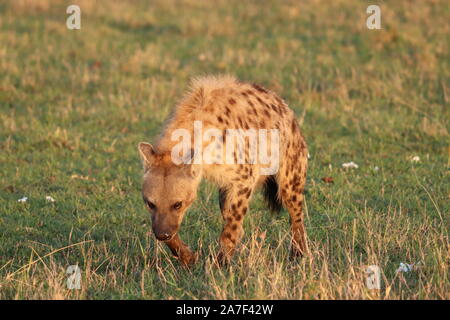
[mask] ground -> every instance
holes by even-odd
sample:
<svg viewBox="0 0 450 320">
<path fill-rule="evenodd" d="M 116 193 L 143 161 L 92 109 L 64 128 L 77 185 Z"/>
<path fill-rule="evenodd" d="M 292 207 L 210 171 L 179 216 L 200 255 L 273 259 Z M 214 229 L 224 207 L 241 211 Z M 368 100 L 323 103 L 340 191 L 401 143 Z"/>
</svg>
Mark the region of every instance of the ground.
<svg viewBox="0 0 450 320">
<path fill-rule="evenodd" d="M 450 10 L 447 1 L 382 1 L 382 30 L 367 30 L 365 21 L 368 2 L 362 1 L 228 1 L 101 1 L 10 0 L 0 3 L 0 299 L 130 299 L 219 299 L 373 299 L 449 299 L 448 253 L 449 215 L 449 132 L 450 60 L 448 44 Z M 203 183 L 198 199 L 185 218 L 180 236 L 201 253 L 200 263 L 188 270 L 182 267 L 151 234 L 150 221 L 140 195 L 142 169 L 137 150 L 139 141 L 152 141 L 174 104 L 180 99 L 191 76 L 229 72 L 242 80 L 258 83 L 279 93 L 295 112 L 309 146 L 310 158 L 306 194 L 306 223 L 311 254 L 300 261 L 289 261 L 288 213 L 272 216 L 258 194 L 246 218 L 243 242 L 231 265 L 220 270 L 211 263 L 210 254 L 218 249 L 218 237 L 223 226 L 215 187 Z M 382 279 L 380 291 L 366 289 L 364 272 L 367 265 L 379 265 Z M 70 3 L 81 6 L 81 30 L 67 30 L 65 9 Z M 77 264 L 81 270 L 81 290 L 66 289 L 66 269 Z M 395 274 L 401 262 L 418 264 L 411 272 Z M 343 163 L 354 161 L 359 168 L 342 168 Z M 46 195 L 55 198 L 55 202 L 46 201 Z"/>
</svg>

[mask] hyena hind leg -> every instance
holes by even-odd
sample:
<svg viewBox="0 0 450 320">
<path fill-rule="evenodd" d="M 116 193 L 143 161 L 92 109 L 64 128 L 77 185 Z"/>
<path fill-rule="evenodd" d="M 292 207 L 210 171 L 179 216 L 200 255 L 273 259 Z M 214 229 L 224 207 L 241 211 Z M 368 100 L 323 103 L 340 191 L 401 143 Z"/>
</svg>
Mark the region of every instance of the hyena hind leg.
<svg viewBox="0 0 450 320">
<path fill-rule="evenodd" d="M 288 173 L 287 170 L 282 170 L 281 174 L 279 177 L 279 190 L 283 204 L 289 213 L 292 233 L 292 247 L 291 252 L 292 256 L 302 256 L 308 252 L 306 233 L 304 225 L 304 214 L 303 210 L 304 200 L 304 194 L 303 194 L 306 177 L 306 162 L 301 161 L 294 165 L 294 170 Z M 305 163 L 305 166 L 302 168 L 301 162 Z"/>
</svg>

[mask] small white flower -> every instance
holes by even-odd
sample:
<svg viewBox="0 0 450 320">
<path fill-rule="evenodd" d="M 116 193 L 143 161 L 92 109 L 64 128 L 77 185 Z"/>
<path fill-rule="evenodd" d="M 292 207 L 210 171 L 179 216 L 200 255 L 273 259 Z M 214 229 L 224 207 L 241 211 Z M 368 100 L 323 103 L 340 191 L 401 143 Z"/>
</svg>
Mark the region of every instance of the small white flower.
<svg viewBox="0 0 450 320">
<path fill-rule="evenodd" d="M 352 161 L 351 162 L 345 163 L 342 164 L 342 167 L 345 168 L 358 168 L 359 166 L 355 163 Z"/>
<path fill-rule="evenodd" d="M 380 168 L 377 166 L 375 166 L 374 169 L 374 171 L 379 171 Z"/>
<path fill-rule="evenodd" d="M 308 151 L 307 158 L 310 159 L 311 157 L 311 156 L 309 152 Z"/>
<path fill-rule="evenodd" d="M 18 202 L 23 203 L 27 202 L 28 198 L 29 197 L 24 197 L 20 199 L 19 198 Z"/>
<path fill-rule="evenodd" d="M 398 269 L 397 268 L 396 273 L 403 272 L 411 272 L 413 269 L 414 264 L 409 264 L 401 262 Z"/>
<path fill-rule="evenodd" d="M 414 162 L 419 162 L 420 161 L 420 157 L 419 156 L 415 156 L 411 158 L 411 161 Z"/>
<path fill-rule="evenodd" d="M 55 199 L 54 198 L 50 196 L 46 196 L 46 201 L 51 202 L 55 202 Z"/>
</svg>

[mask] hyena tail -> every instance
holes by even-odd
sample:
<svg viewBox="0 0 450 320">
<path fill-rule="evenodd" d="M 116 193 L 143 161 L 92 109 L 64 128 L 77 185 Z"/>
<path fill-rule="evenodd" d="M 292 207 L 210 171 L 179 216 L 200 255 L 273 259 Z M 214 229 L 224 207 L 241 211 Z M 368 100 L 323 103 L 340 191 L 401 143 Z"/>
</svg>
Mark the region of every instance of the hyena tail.
<svg viewBox="0 0 450 320">
<path fill-rule="evenodd" d="M 263 194 L 269 208 L 272 213 L 279 213 L 282 207 L 282 204 L 278 196 L 278 189 L 279 187 L 275 176 L 272 175 L 267 178 L 264 184 L 263 189 Z"/>
</svg>

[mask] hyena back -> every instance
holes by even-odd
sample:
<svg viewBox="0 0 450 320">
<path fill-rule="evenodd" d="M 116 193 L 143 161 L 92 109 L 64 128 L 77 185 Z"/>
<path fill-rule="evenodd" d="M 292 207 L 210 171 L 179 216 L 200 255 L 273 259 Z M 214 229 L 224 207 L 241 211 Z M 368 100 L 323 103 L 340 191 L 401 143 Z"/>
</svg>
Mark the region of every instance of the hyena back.
<svg viewBox="0 0 450 320">
<path fill-rule="evenodd" d="M 196 256 L 178 236 L 178 232 L 184 213 L 195 199 L 200 181 L 204 177 L 218 185 L 220 206 L 224 222 L 224 227 L 220 237 L 221 248 L 218 257 L 219 262 L 229 261 L 243 232 L 243 219 L 247 212 L 250 199 L 257 188 L 262 187 L 266 199 L 271 210 L 278 212 L 283 205 L 290 214 L 292 234 L 292 251 L 294 255 L 302 255 L 307 249 L 303 212 L 304 192 L 307 166 L 307 147 L 292 110 L 274 93 L 259 86 L 240 82 L 229 76 L 205 77 L 193 80 L 190 90 L 176 108 L 166 124 L 162 134 L 154 147 L 147 143 L 139 143 L 139 150 L 145 169 L 142 193 L 144 201 L 151 213 L 153 230 L 157 239 L 165 242 L 174 254 L 184 264 L 190 264 L 196 260 Z M 195 151 L 189 152 L 187 158 L 180 157 L 183 161 L 174 161 L 173 149 L 180 143 L 174 140 L 174 135 L 180 128 L 192 134 L 190 144 L 195 145 L 194 122 L 202 124 L 203 131 L 214 128 L 223 132 L 223 140 L 201 141 L 201 147 L 208 146 L 217 151 L 214 156 L 224 156 L 228 129 L 258 130 L 265 129 L 276 129 L 279 134 L 279 143 L 277 147 L 279 166 L 277 171 L 269 175 L 261 174 L 263 168 L 267 168 L 267 164 L 262 164 L 251 160 L 249 140 L 245 140 L 245 147 L 242 155 L 239 150 L 233 150 L 234 163 L 186 161 L 196 159 Z"/>
</svg>

